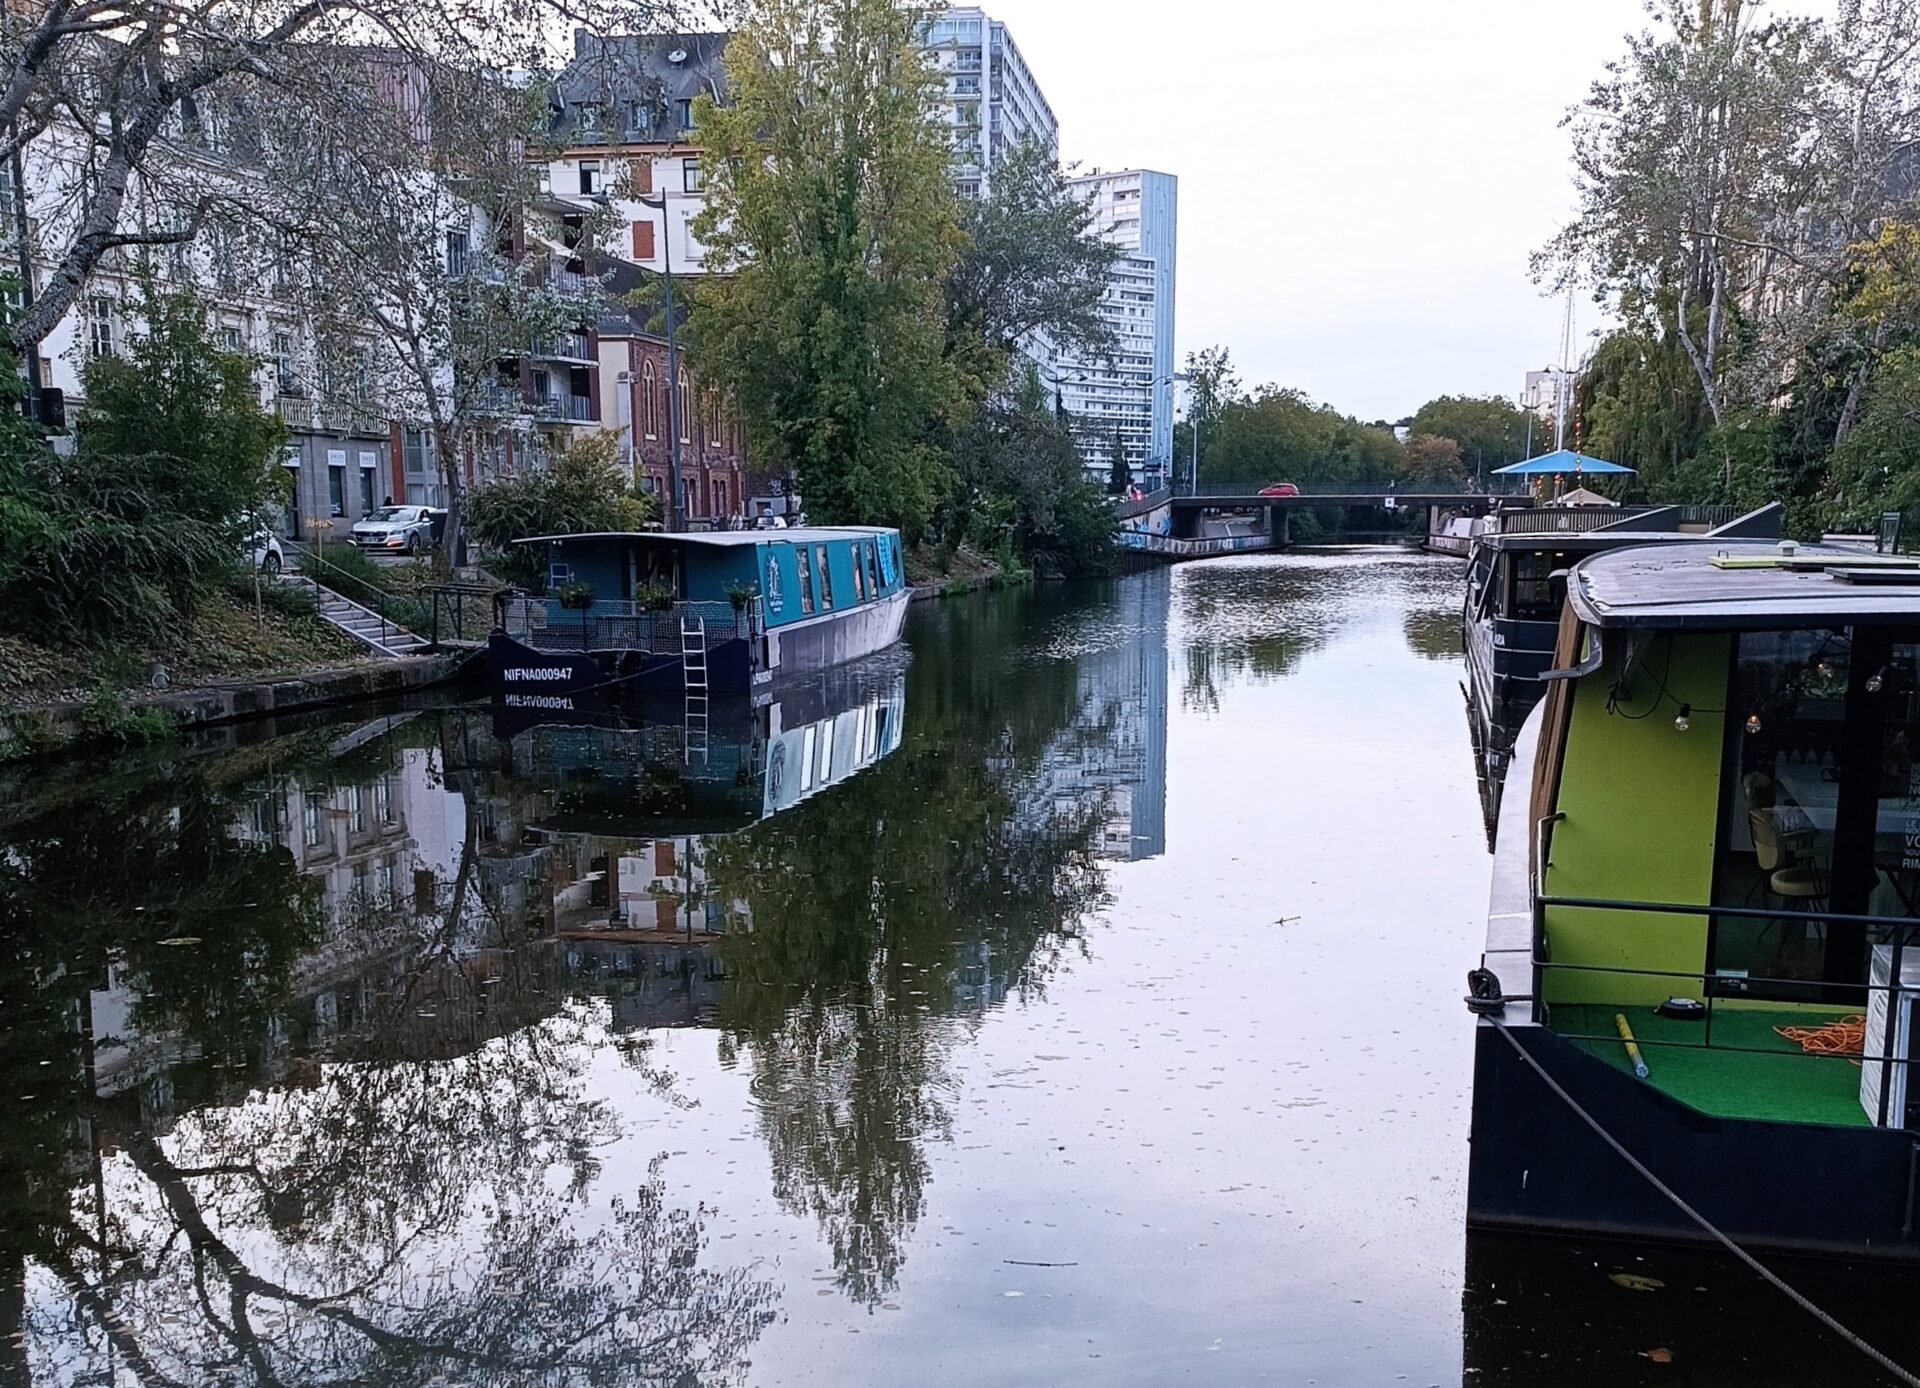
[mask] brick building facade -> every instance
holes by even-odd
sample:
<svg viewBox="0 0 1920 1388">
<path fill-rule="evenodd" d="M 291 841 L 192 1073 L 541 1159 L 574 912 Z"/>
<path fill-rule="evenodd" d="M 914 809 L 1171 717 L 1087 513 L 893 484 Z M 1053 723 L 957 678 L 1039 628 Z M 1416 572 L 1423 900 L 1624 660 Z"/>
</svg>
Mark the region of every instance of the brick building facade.
<svg viewBox="0 0 1920 1388">
<path fill-rule="evenodd" d="M 704 387 L 682 351 L 677 384 L 669 380 L 667 345 L 665 339 L 635 330 L 620 336 L 603 324 L 599 333 L 602 345 L 614 347 L 613 360 L 621 363 L 615 387 L 626 396 L 619 417 L 641 486 L 665 501 L 669 486 L 671 454 L 669 389 L 677 391 L 683 518 L 690 523 L 747 515 L 746 447 L 743 426 L 719 390 Z"/>
</svg>

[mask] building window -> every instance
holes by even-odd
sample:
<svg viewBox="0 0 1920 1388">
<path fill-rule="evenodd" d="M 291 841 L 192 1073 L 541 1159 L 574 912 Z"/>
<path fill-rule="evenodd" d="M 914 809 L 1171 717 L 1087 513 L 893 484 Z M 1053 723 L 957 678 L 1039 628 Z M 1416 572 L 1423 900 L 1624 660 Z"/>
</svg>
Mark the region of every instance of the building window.
<svg viewBox="0 0 1920 1388">
<path fill-rule="evenodd" d="M 294 395 L 298 393 L 298 382 L 292 334 L 287 331 L 275 331 L 272 335 L 272 342 L 277 390 L 280 395 Z"/>
<path fill-rule="evenodd" d="M 447 272 L 450 278 L 458 279 L 464 277 L 467 272 L 469 252 L 469 239 L 466 231 L 449 231 L 446 235 L 446 250 Z"/>
<path fill-rule="evenodd" d="M 323 792 L 308 792 L 304 798 L 303 811 L 303 845 L 308 848 L 318 848 L 326 839 L 326 807 Z"/>
<path fill-rule="evenodd" d="M 690 157 L 683 160 L 682 170 L 683 174 L 683 192 L 690 194 L 702 192 L 704 185 L 704 176 L 700 160 L 696 158 Z"/>
<path fill-rule="evenodd" d="M 693 126 L 692 99 L 682 99 L 675 102 L 677 128 L 682 132 L 691 130 Z"/>
<path fill-rule="evenodd" d="M 711 484 L 713 496 L 712 512 L 716 515 L 728 515 L 729 505 L 728 490 L 727 483 L 721 479 L 714 479 Z"/>
<path fill-rule="evenodd" d="M 637 100 L 629 103 L 628 110 L 628 132 L 635 134 L 645 134 L 652 130 L 654 117 L 651 103 Z"/>
<path fill-rule="evenodd" d="M 676 399 L 678 433 L 679 441 L 684 444 L 691 442 L 691 429 L 689 379 L 686 368 L 682 365 L 677 376 Z"/>
<path fill-rule="evenodd" d="M 827 546 L 817 546 L 816 555 L 819 571 L 819 585 L 822 610 L 833 608 L 833 601 L 829 563 L 829 552 Z"/>
<path fill-rule="evenodd" d="M 721 402 L 719 394 L 716 390 L 712 395 L 709 402 L 708 416 L 707 445 L 710 449 L 716 449 L 722 446 Z"/>
<path fill-rule="evenodd" d="M 797 562 L 800 607 L 803 615 L 810 615 L 814 610 L 812 571 L 807 549 L 803 545 L 794 551 Z"/>
<path fill-rule="evenodd" d="M 601 192 L 601 161 L 595 160 L 581 160 L 579 164 L 579 189 L 581 194 L 587 196 L 598 196 Z"/>
<path fill-rule="evenodd" d="M 111 296 L 95 295 L 89 299 L 89 345 L 91 354 L 97 357 L 113 355 L 116 349 L 115 334 L 115 301 Z"/>
<path fill-rule="evenodd" d="M 221 327 L 220 334 L 220 342 L 221 348 L 224 352 L 235 355 L 240 355 L 244 353 L 244 342 L 242 332 L 239 328 L 231 326 Z"/>
<path fill-rule="evenodd" d="M 330 515 L 337 518 L 345 516 L 345 479 L 346 469 L 343 461 L 329 462 L 329 497 Z"/>
<path fill-rule="evenodd" d="M 375 509 L 375 470 L 363 466 L 360 470 L 360 504 L 362 516 L 370 515 Z"/>
<path fill-rule="evenodd" d="M 644 437 L 651 439 L 657 438 L 659 434 L 659 408 L 658 383 L 653 362 L 649 359 L 643 365 L 641 384 L 641 407 Z"/>
</svg>

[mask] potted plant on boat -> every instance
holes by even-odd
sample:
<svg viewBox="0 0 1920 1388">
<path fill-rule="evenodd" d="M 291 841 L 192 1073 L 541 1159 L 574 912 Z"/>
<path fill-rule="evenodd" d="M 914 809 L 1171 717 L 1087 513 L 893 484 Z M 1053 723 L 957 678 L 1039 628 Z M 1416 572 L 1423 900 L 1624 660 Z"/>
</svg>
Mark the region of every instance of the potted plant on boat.
<svg viewBox="0 0 1920 1388">
<path fill-rule="evenodd" d="M 724 591 L 735 612 L 744 612 L 758 591 L 756 584 L 733 581 L 726 585 Z"/>
<path fill-rule="evenodd" d="M 670 585 L 656 580 L 650 580 L 635 587 L 634 600 L 639 607 L 650 613 L 668 612 L 674 605 L 674 593 Z"/>
</svg>

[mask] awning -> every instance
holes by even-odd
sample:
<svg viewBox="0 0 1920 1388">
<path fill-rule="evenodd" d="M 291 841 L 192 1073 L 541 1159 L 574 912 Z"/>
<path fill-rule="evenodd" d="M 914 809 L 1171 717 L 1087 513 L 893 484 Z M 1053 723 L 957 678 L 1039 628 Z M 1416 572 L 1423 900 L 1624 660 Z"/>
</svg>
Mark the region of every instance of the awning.
<svg viewBox="0 0 1920 1388">
<path fill-rule="evenodd" d="M 1595 457 L 1565 449 L 1494 470 L 1494 475 L 1519 476 L 1559 475 L 1584 473 L 1591 474 L 1630 474 L 1636 470 Z"/>
</svg>

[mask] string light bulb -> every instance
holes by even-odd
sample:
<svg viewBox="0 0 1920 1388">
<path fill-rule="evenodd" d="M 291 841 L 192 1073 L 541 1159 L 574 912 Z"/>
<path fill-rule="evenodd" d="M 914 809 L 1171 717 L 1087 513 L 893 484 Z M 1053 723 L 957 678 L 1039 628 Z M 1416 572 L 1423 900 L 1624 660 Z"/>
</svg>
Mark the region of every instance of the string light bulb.
<svg viewBox="0 0 1920 1388">
<path fill-rule="evenodd" d="M 1754 713 L 1749 715 L 1745 723 L 1745 730 L 1750 735 L 1757 735 L 1762 729 L 1762 722 L 1758 714 Z"/>
<path fill-rule="evenodd" d="M 1677 732 L 1684 733 L 1690 729 L 1691 724 L 1690 720 L 1691 710 L 1690 704 L 1680 704 L 1678 713 L 1674 720 L 1674 727 Z"/>
<path fill-rule="evenodd" d="M 1868 693 L 1879 694 L 1885 686 L 1885 668 L 1871 675 L 1865 682 L 1865 688 Z"/>
</svg>

